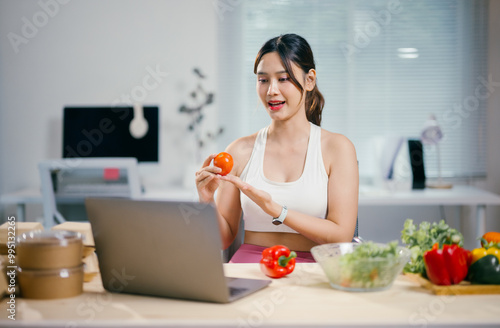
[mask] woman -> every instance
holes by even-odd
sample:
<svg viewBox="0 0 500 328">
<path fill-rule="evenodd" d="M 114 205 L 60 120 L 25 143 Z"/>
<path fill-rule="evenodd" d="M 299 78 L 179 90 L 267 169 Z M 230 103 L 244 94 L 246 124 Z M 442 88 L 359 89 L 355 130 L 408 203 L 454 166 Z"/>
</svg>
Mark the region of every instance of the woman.
<svg viewBox="0 0 500 328">
<path fill-rule="evenodd" d="M 310 249 L 317 244 L 340 242 L 348 242 L 352 240 L 357 218 L 359 176 L 355 148 L 345 136 L 319 128 L 324 101 L 317 87 L 315 65 L 312 51 L 306 40 L 295 34 L 285 34 L 267 41 L 260 50 L 255 61 L 254 72 L 257 77 L 257 93 L 271 119 L 270 125 L 251 135 L 235 140 L 225 150 L 233 156 L 234 164 L 231 173 L 225 176 L 219 175 L 220 169 L 210 164 L 215 155 L 209 156 L 196 174 L 197 191 L 201 202 L 214 202 L 214 195 L 217 189 L 217 196 L 215 201 L 224 248 L 229 247 L 237 235 L 242 211 L 245 224 L 244 243 L 232 257 L 230 262 L 259 262 L 263 248 L 279 244 L 284 245 L 297 252 L 297 262 L 313 262 Z"/>
</svg>

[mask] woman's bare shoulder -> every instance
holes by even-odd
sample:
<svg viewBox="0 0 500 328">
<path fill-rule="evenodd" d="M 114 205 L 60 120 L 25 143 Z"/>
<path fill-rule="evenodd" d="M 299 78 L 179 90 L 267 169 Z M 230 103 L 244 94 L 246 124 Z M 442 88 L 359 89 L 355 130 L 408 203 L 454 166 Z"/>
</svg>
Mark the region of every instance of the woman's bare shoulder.
<svg viewBox="0 0 500 328">
<path fill-rule="evenodd" d="M 236 139 L 226 148 L 226 152 L 232 155 L 234 162 L 234 169 L 235 175 L 240 175 L 249 160 L 253 150 L 254 144 L 258 133 L 254 133 L 254 134 Z"/>
<path fill-rule="evenodd" d="M 351 140 L 344 135 L 339 133 L 335 133 L 324 129 L 322 129 L 321 140 L 323 157 L 330 163 L 339 159 L 356 159 L 356 152 L 355 147 Z"/>
</svg>

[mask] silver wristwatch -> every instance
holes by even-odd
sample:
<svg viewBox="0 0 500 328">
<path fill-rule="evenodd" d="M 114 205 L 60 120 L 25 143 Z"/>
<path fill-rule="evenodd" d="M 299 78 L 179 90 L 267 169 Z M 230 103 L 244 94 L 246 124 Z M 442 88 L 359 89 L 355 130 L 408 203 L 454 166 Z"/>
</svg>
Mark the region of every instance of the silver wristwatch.
<svg viewBox="0 0 500 328">
<path fill-rule="evenodd" d="M 288 209 L 287 210 L 287 206 L 284 205 L 283 204 L 281 213 L 278 218 L 274 217 L 273 218 L 272 223 L 275 225 L 279 225 L 283 223 L 287 215 Z"/>
</svg>

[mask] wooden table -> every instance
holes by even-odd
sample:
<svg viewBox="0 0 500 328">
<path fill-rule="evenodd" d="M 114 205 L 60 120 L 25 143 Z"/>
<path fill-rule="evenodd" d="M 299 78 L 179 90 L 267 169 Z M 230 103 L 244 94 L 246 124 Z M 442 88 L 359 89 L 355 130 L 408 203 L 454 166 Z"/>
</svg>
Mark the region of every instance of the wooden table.
<svg viewBox="0 0 500 328">
<path fill-rule="evenodd" d="M 16 299 L 16 321 L 6 320 L 7 306 L 5 297 L 0 306 L 1 319 L 0 326 L 17 327 L 228 327 L 328 327 L 336 326 L 363 327 L 389 327 L 393 326 L 428 327 L 442 326 L 457 327 L 498 327 L 500 323 L 500 295 L 479 295 L 437 296 L 423 289 L 403 276 L 399 277 L 391 288 L 385 291 L 365 293 L 354 293 L 339 291 L 331 288 L 319 265 L 315 264 L 299 264 L 290 276 L 272 281 L 271 285 L 265 289 L 230 304 L 217 304 L 151 297 L 109 293 L 104 291 L 99 276 L 85 285 L 85 293 L 77 297 L 57 300 L 30 300 Z M 257 264 L 224 264 L 227 276 L 265 279 Z"/>
</svg>

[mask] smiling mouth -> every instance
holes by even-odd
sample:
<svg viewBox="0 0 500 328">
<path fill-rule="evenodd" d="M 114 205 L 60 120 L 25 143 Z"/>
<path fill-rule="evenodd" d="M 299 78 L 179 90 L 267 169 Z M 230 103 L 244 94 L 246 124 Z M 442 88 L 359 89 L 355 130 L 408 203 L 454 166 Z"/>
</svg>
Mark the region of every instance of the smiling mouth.
<svg viewBox="0 0 500 328">
<path fill-rule="evenodd" d="M 282 108 L 285 103 L 285 101 L 270 101 L 269 103 L 268 101 L 269 108 L 272 110 L 278 110 Z"/>
</svg>

